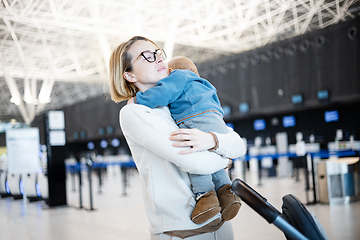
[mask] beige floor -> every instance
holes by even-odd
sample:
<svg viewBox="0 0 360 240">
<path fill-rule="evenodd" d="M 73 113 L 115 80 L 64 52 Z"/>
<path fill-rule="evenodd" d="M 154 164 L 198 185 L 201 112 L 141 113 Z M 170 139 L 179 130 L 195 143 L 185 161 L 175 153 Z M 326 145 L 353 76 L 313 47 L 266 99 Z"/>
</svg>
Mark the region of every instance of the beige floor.
<svg viewBox="0 0 360 240">
<path fill-rule="evenodd" d="M 99 191 L 97 177 L 93 181 L 93 203 L 94 211 L 79 209 L 79 198 L 78 187 L 74 192 L 71 177 L 67 177 L 67 192 L 68 206 L 49 210 L 44 202 L 35 202 L 27 203 L 27 210 L 25 215 L 23 211 L 23 201 L 10 198 L 0 198 L 0 240 L 77 240 L 81 239 L 92 240 L 123 240 L 138 240 L 149 239 L 148 224 L 142 203 L 138 175 L 136 171 L 131 171 L 129 185 L 127 189 L 127 196 L 122 195 L 123 190 L 119 168 L 111 168 L 105 178 L 101 195 Z M 338 205 L 332 206 L 320 204 L 308 205 L 308 209 L 314 213 L 323 226 L 330 240 L 341 239 L 351 240 L 360 239 L 360 202 L 355 202 L 347 205 Z M 265 239 L 270 240 L 285 239 L 284 234 L 273 225 L 268 223 L 250 208 L 244 204 L 236 218 L 232 222 L 236 240 L 245 239 Z M 290 193 L 296 195 L 301 201 L 306 202 L 303 180 L 296 182 L 291 177 L 285 178 L 264 178 L 261 186 L 257 186 L 256 175 L 248 174 L 246 178 L 247 182 L 266 198 L 275 207 L 280 210 L 282 202 L 281 197 Z M 82 189 L 83 195 L 83 204 L 85 208 L 89 208 L 89 186 L 86 178 Z"/>
</svg>

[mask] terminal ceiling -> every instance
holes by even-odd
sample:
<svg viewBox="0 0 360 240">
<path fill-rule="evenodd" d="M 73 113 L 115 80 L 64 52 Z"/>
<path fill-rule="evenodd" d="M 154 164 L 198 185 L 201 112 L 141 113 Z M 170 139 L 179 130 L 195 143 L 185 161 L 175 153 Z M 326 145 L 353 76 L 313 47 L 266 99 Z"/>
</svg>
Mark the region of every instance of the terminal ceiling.
<svg viewBox="0 0 360 240">
<path fill-rule="evenodd" d="M 145 36 L 153 40 L 163 47 L 169 57 L 181 55 L 188 56 L 197 64 L 210 60 L 217 59 L 263 46 L 270 43 L 299 35 L 355 17 L 360 7 L 359 0 L 202 0 L 195 1 L 188 0 L 1 0 L 0 5 L 0 120 L 6 121 L 12 118 L 29 123 L 39 114 L 45 111 L 57 109 L 104 94 L 106 88 L 108 60 L 112 50 L 120 43 L 135 35 Z"/>
</svg>

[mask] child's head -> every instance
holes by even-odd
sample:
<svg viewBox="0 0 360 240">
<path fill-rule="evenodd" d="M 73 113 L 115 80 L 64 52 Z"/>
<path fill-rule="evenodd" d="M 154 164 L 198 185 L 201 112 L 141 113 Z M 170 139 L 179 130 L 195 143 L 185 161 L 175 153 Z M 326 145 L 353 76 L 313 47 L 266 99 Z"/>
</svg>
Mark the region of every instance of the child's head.
<svg viewBox="0 0 360 240">
<path fill-rule="evenodd" d="M 196 66 L 189 58 L 181 56 L 179 56 L 174 58 L 169 61 L 168 62 L 168 67 L 174 70 L 177 69 L 186 69 L 191 71 L 195 73 L 199 76 L 199 74 Z"/>
</svg>

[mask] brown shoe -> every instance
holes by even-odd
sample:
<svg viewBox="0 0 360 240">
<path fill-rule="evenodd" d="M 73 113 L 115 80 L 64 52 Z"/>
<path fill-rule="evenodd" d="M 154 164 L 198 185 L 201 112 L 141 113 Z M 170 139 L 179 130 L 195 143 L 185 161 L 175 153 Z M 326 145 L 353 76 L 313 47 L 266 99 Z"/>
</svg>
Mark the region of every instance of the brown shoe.
<svg viewBox="0 0 360 240">
<path fill-rule="evenodd" d="M 235 194 L 232 191 L 231 185 L 227 184 L 220 188 L 217 192 L 221 208 L 222 218 L 224 221 L 228 221 L 234 218 L 237 214 L 241 206 L 240 198 Z"/>
<path fill-rule="evenodd" d="M 215 191 L 210 191 L 199 198 L 195 207 L 191 215 L 191 219 L 193 222 L 198 224 L 206 222 L 208 220 L 213 217 L 220 212 L 221 208 L 220 207 L 218 198 L 216 196 Z"/>
</svg>

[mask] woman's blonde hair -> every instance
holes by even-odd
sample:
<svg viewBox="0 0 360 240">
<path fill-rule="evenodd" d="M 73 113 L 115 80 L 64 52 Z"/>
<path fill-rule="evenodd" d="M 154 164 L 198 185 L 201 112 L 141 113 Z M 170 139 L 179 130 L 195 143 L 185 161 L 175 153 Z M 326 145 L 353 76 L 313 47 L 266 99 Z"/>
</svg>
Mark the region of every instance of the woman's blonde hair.
<svg viewBox="0 0 360 240">
<path fill-rule="evenodd" d="M 132 56 L 128 52 L 130 47 L 136 42 L 140 40 L 146 41 L 150 42 L 160 49 L 158 45 L 149 39 L 145 37 L 139 36 L 135 36 L 127 41 L 122 43 L 112 52 L 109 63 L 109 86 L 111 98 L 114 102 L 120 102 L 131 98 L 136 96 L 136 94 L 139 90 L 135 85 L 135 84 L 128 81 L 123 76 L 124 72 L 131 72 L 132 70 L 131 64 Z"/>
</svg>

